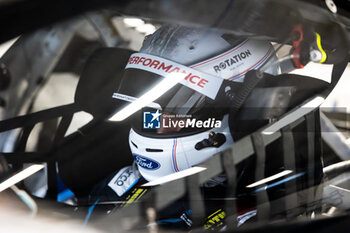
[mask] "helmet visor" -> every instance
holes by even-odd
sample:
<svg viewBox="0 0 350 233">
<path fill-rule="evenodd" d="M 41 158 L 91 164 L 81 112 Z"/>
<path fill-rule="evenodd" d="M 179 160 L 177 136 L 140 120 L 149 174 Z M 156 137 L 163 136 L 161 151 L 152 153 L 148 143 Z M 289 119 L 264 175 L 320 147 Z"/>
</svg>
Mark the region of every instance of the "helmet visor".
<svg viewBox="0 0 350 233">
<path fill-rule="evenodd" d="M 227 113 L 227 103 L 220 97 L 221 89 L 214 100 L 180 83 L 177 83 L 159 97 L 150 103 L 145 104 L 142 109 L 133 115 L 132 120 L 132 125 L 135 131 L 152 136 L 156 135 L 160 136 L 178 136 L 191 134 L 200 131 L 208 130 L 208 127 L 190 127 L 181 127 L 181 121 L 185 121 L 193 119 L 203 121 L 210 119 L 209 129 L 215 120 L 221 120 L 224 114 Z M 116 93 L 114 93 L 114 98 L 118 99 L 118 111 L 143 97 L 151 91 L 158 91 L 153 89 L 160 83 L 163 82 L 166 78 L 157 74 L 143 70 L 130 68 L 126 69 L 121 83 Z M 145 116 L 144 112 L 153 112 L 158 110 L 161 114 L 161 126 L 158 128 L 148 128 L 144 127 Z M 237 83 L 229 82 L 233 86 L 241 85 Z"/>
</svg>

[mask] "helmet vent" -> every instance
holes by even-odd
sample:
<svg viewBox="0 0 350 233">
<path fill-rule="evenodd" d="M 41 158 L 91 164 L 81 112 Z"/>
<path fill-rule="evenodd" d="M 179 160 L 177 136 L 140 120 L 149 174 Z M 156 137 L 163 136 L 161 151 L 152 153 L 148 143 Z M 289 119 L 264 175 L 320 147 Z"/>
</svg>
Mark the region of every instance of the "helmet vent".
<svg viewBox="0 0 350 233">
<path fill-rule="evenodd" d="M 132 141 L 131 140 L 132 145 L 137 148 L 139 147 Z"/>
<path fill-rule="evenodd" d="M 163 152 L 163 150 L 161 149 L 156 149 L 146 148 L 146 151 L 149 152 Z"/>
</svg>

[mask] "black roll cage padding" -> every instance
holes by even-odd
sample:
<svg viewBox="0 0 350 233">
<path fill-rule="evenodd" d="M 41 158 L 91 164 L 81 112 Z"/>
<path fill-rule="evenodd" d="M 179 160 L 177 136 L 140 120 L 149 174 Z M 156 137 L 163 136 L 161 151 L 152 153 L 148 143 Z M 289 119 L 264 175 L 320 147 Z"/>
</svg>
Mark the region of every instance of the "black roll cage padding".
<svg viewBox="0 0 350 233">
<path fill-rule="evenodd" d="M 70 112 L 76 112 L 80 111 L 80 108 L 75 103 L 71 103 L 71 104 L 64 105 L 44 110 L 37 112 L 15 117 L 7 120 L 0 121 L 0 132 L 3 132 L 14 129 L 34 125 L 41 122 L 55 118 L 62 117 L 65 113 Z"/>
<path fill-rule="evenodd" d="M 20 162 L 21 163 L 41 163 L 46 162 L 50 159 L 49 156 L 50 152 L 12 152 L 10 153 L 6 153 L 2 154 L 5 155 L 7 162 L 11 164 Z"/>
</svg>

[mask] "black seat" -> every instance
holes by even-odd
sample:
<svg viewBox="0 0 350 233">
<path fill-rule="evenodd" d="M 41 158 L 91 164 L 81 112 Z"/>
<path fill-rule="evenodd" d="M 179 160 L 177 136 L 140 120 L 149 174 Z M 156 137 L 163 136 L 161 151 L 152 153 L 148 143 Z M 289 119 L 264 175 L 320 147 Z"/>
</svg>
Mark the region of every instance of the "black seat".
<svg viewBox="0 0 350 233">
<path fill-rule="evenodd" d="M 103 48 L 96 51 L 88 60 L 82 73 L 76 90 L 75 101 L 83 110 L 93 115 L 94 120 L 82 128 L 78 131 L 67 137 L 58 145 L 54 153 L 58 163 L 59 174 L 63 182 L 78 196 L 84 196 L 88 194 L 94 184 L 111 173 L 123 167 L 132 163 L 132 156 L 128 144 L 128 136 L 130 128 L 129 122 L 125 121 L 117 123 L 105 121 L 115 108 L 115 103 L 112 94 L 117 88 L 123 74 L 124 68 L 132 52 L 129 50 L 114 48 Z"/>
</svg>

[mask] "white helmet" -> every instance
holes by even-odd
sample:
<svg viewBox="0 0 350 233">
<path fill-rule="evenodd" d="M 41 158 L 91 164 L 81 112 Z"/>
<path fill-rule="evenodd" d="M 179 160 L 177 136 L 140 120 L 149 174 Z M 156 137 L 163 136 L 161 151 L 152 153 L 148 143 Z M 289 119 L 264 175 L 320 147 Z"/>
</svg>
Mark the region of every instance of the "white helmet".
<svg viewBox="0 0 350 233">
<path fill-rule="evenodd" d="M 206 160 L 215 154 L 226 149 L 233 144 L 228 122 L 228 106 L 220 96 L 220 83 L 224 80 L 232 80 L 232 84 L 243 81 L 245 74 L 250 70 L 259 68 L 267 62 L 272 63 L 276 60 L 274 49 L 270 43 L 262 40 L 240 39 L 229 37 L 218 31 L 211 29 L 202 29 L 171 25 L 162 27 L 153 34 L 146 38 L 139 53 L 131 55 L 122 83 L 114 97 L 122 100 L 131 101 L 135 98 L 139 97 L 163 76 L 178 68 L 176 72 L 189 73 L 188 84 L 181 82 L 157 99 L 133 119 L 133 125 L 129 135 L 129 142 L 131 150 L 140 172 L 145 179 L 150 181 L 172 173 L 187 169 Z M 272 66 L 264 72 L 277 74 L 280 69 L 276 66 Z M 144 122 L 148 120 L 148 125 Z"/>
</svg>

